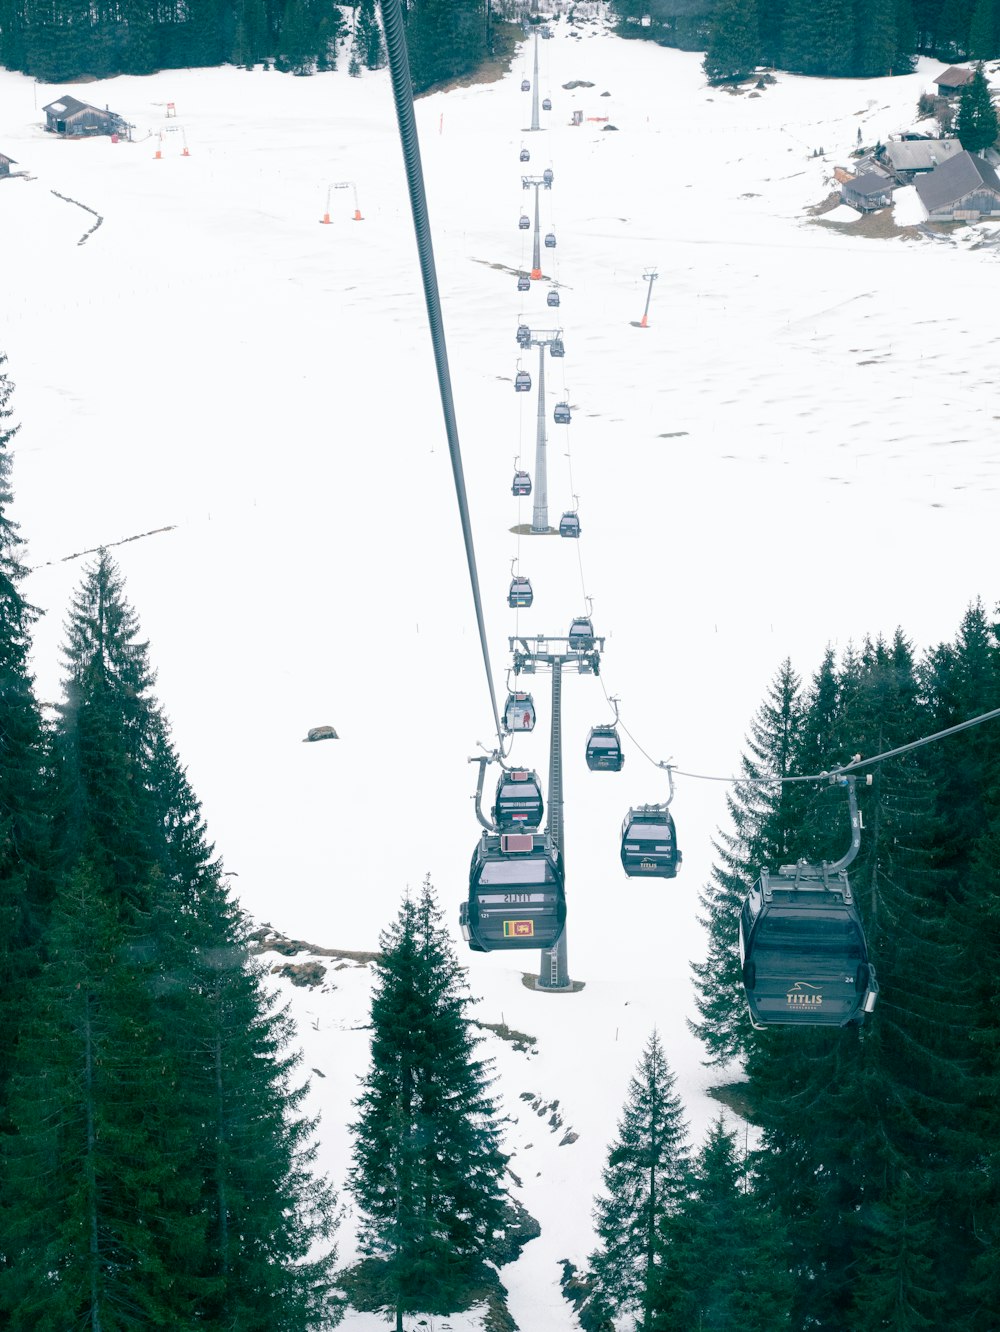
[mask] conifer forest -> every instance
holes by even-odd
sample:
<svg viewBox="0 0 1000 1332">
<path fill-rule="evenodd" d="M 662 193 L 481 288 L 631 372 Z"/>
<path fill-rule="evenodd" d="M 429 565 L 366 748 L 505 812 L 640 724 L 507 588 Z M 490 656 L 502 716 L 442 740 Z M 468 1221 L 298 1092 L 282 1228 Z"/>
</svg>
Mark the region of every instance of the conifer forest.
<svg viewBox="0 0 1000 1332">
<path fill-rule="evenodd" d="M 582 624 L 591 635 L 576 658 L 566 649 L 567 694 L 586 676 L 615 718 L 595 727 L 570 758 L 596 773 L 588 748 L 596 731 L 617 744 L 619 723 L 633 749 L 640 749 L 608 687 L 592 622 L 579 617 L 565 640 L 538 636 L 533 657 L 520 628 L 508 639 L 512 663 L 506 676 L 512 713 L 491 698 L 501 749 L 467 759 L 480 786 L 463 811 L 440 795 L 443 765 L 461 766 L 434 721 L 465 703 L 453 682 L 478 631 L 490 673 L 474 558 L 466 544 L 478 621 L 428 553 L 403 544 L 368 489 L 365 545 L 341 505 L 357 501 L 347 481 L 342 492 L 327 496 L 309 468 L 321 453 L 334 470 L 347 452 L 367 453 L 404 497 L 397 502 L 420 508 L 423 487 L 438 486 L 439 420 L 422 430 L 422 399 L 414 395 L 412 432 L 383 426 L 383 399 L 397 412 L 411 411 L 412 378 L 395 382 L 393 362 L 427 356 L 426 329 L 415 322 L 406 283 L 418 288 L 409 232 L 403 245 L 392 229 L 401 214 L 397 196 L 378 192 L 372 144 L 389 140 L 396 155 L 395 129 L 386 120 L 360 146 L 338 144 L 315 170 L 328 213 L 289 223 L 252 258 L 257 272 L 239 271 L 249 328 L 260 283 L 280 278 L 274 343 L 218 318 L 219 342 L 232 341 L 235 359 L 253 359 L 262 418 L 312 436 L 277 482 L 285 439 L 245 442 L 237 428 L 228 436 L 226 373 L 206 369 L 198 411 L 218 394 L 192 429 L 220 438 L 216 487 L 202 507 L 238 491 L 227 518 L 189 509 L 176 526 L 217 523 L 189 564 L 218 549 L 246 588 L 270 696 L 249 718 L 221 689 L 208 706 L 234 713 L 233 730 L 281 729 L 266 709 L 296 690 L 298 618 L 335 621 L 329 675 L 372 672 L 371 691 L 408 691 L 406 736 L 393 722 L 376 741 L 352 685 L 328 691 L 358 737 L 356 755 L 391 737 L 395 750 L 355 775 L 339 773 L 355 805 L 322 788 L 314 816 L 284 825 L 274 812 L 280 775 L 263 765 L 253 774 L 258 804 L 240 814 L 248 820 L 271 821 L 276 861 L 260 877 L 281 914 L 283 889 L 321 898 L 334 920 L 350 923 L 355 898 L 394 905 L 368 949 L 335 955 L 346 972 L 349 960 L 363 975 L 363 1014 L 345 1007 L 318 1040 L 356 1037 L 364 1065 L 351 1065 L 350 1111 L 333 1126 L 318 1115 L 315 1080 L 327 1077 L 302 1051 L 301 1015 L 285 986 L 301 981 L 279 967 L 269 967 L 261 939 L 279 934 L 241 901 L 182 754 L 180 711 L 175 732 L 157 690 L 157 646 L 111 547 L 175 530 L 173 526 L 85 547 L 50 562 L 73 566 L 75 588 L 67 605 L 32 605 L 29 534 L 19 524 L 15 458 L 33 400 L 19 401 L 16 345 L 0 346 L 0 1329 L 12 1332 L 320 1332 L 342 1325 L 367 1332 L 379 1324 L 397 1332 L 449 1327 L 448 1319 L 470 1313 L 482 1321 L 453 1324 L 461 1332 L 517 1332 L 502 1272 L 543 1232 L 521 1198 L 523 1180 L 543 1178 L 535 1142 L 559 1134 L 562 1178 L 551 1172 L 556 1193 L 576 1168 L 576 1134 L 550 1089 L 509 1085 L 495 1052 L 502 1041 L 530 1063 L 536 1038 L 500 1021 L 486 1022 L 466 955 L 454 946 L 462 933 L 473 952 L 491 951 L 472 930 L 474 877 L 545 843 L 546 867 L 562 875 L 564 845 L 552 841 L 552 780 L 544 797 L 550 822 L 542 834 L 541 782 L 535 773 L 514 769 L 518 714 L 534 728 L 534 704 L 527 684 L 544 710 L 549 704 L 535 674 L 545 643 L 570 642 Z M 675 1002 L 676 1034 L 697 1043 L 713 1117 L 692 1132 L 673 1048 L 657 1021 L 644 1025 L 642 1046 L 627 1051 L 630 1076 L 619 1081 L 593 1053 L 576 994 L 609 1008 L 607 1050 L 641 1004 L 638 980 L 599 972 L 539 999 L 545 978 L 529 974 L 539 951 L 545 958 L 558 952 L 534 941 L 527 951 L 536 884 L 532 878 L 491 881 L 526 919 L 504 920 L 496 950 L 526 946 L 524 968 L 486 971 L 562 1022 L 558 1071 L 585 1066 L 589 1094 L 620 1107 L 612 1135 L 596 1144 L 587 1249 L 568 1252 L 548 1278 L 564 1316 L 584 1332 L 997 1332 L 1000 1329 L 1000 609 L 984 590 L 993 570 L 970 568 L 968 584 L 946 590 L 955 597 L 943 634 L 912 636 L 906 624 L 875 632 L 860 624 L 826 637 L 828 605 L 817 595 L 808 608 L 822 619 L 819 660 L 794 660 L 787 643 L 770 655 L 776 626 L 757 622 L 756 596 L 765 581 L 793 621 L 804 611 L 810 561 L 836 560 L 846 582 L 879 580 L 892 625 L 897 609 L 892 579 L 936 577 L 932 549 L 921 572 L 903 568 L 904 523 L 876 511 L 909 467 L 924 469 L 905 502 L 926 505 L 930 487 L 976 493 L 976 503 L 992 490 L 993 474 L 970 449 L 969 476 L 910 457 L 905 412 L 941 411 L 926 432 L 932 446 L 969 442 L 934 436 L 939 421 L 959 410 L 934 387 L 926 400 L 907 397 L 953 329 L 915 332 L 910 309 L 896 329 L 878 320 L 910 279 L 887 263 L 883 289 L 859 277 L 856 291 L 820 283 L 794 332 L 796 291 L 770 325 L 776 250 L 815 267 L 844 239 L 844 231 L 756 233 L 750 239 L 733 222 L 733 245 L 755 252 L 752 270 L 729 268 L 729 237 L 657 233 L 674 266 L 642 272 L 643 321 L 607 314 L 614 339 L 647 338 L 650 303 L 661 328 L 673 320 L 654 373 L 608 370 L 613 410 L 586 402 L 589 383 L 565 389 L 552 420 L 560 429 L 590 413 L 602 449 L 599 482 L 610 493 L 644 488 L 649 457 L 668 458 L 670 490 L 651 522 L 635 520 L 624 501 L 615 534 L 606 536 L 619 561 L 614 578 L 642 605 L 642 638 L 633 626 L 619 629 L 619 641 L 653 659 L 658 678 L 647 712 L 657 722 L 683 709 L 702 712 L 713 691 L 735 690 L 744 675 L 754 696 L 743 737 L 711 715 L 695 719 L 708 746 L 726 728 L 739 765 L 717 774 L 709 761 L 695 773 L 646 752 L 667 803 L 640 809 L 672 836 L 673 863 L 661 876 L 672 880 L 680 864 L 679 834 L 691 865 L 698 853 L 677 812 L 679 835 L 669 812 L 676 776 L 723 784 L 715 810 L 725 811 L 714 829 L 700 839 L 704 873 L 662 893 L 685 893 L 703 947 L 699 956 L 675 945 L 690 1002 L 682 1012 Z M 881 79 L 911 74 L 921 57 L 976 66 L 953 99 L 953 130 L 967 153 L 989 154 L 999 135 L 985 63 L 1000 57 L 1000 0 L 612 0 L 599 11 L 599 39 L 614 40 L 619 51 L 666 59 L 665 47 L 704 54 L 697 64 L 700 93 L 710 94 L 710 116 L 742 97 L 747 122 L 762 110 L 773 78 L 764 86 L 764 70 L 831 80 Z M 269 91 L 277 82 L 312 92 L 324 81 L 311 75 L 342 73 L 351 91 L 368 83 L 368 71 L 385 70 L 388 27 L 378 0 L 356 0 L 351 6 L 321 0 L 0 0 L 0 66 L 23 76 L 32 103 L 30 83 L 109 78 L 234 65 L 219 100 L 259 75 Z M 748 1016 L 749 972 L 740 912 L 769 873 L 787 876 L 820 865 L 824 876 L 851 847 L 851 907 L 867 942 L 866 959 L 855 975 L 836 979 L 860 990 L 870 954 L 878 1001 L 847 1025 L 753 1023 Z M 900 357 L 887 370 L 899 387 L 900 432 L 877 458 L 876 505 L 859 500 L 857 526 L 846 536 L 826 501 L 834 479 L 845 491 L 871 478 L 863 421 L 835 420 L 838 447 L 850 464 L 762 517 L 747 501 L 740 564 L 719 562 L 746 616 L 738 651 L 723 651 L 707 573 L 702 620 L 691 630 L 674 611 L 672 580 L 697 582 L 742 496 L 736 476 L 758 466 L 800 467 L 802 454 L 824 447 L 815 419 L 852 416 L 842 405 L 842 380 Z M 539 459 L 547 438 L 544 400 L 545 351 L 563 357 L 563 301 L 572 332 L 573 303 L 583 284 L 559 280 L 554 228 L 541 249 L 541 209 L 558 198 L 548 144 L 520 124 L 510 126 L 510 235 L 522 244 L 520 269 L 487 254 L 487 221 L 441 209 L 452 258 L 460 247 L 476 279 L 506 283 L 505 298 L 511 312 L 548 286 L 539 318 L 560 328 L 533 333 L 518 315 L 516 349 L 539 352 L 536 392 Z M 417 94 L 452 88 L 452 81 L 486 72 L 477 84 L 515 75 L 538 120 L 538 38 L 534 42 L 533 90 L 522 38 L 545 25 L 538 8 L 516 0 L 406 0 L 402 7 L 413 85 Z M 582 87 L 591 95 L 584 112 L 568 102 L 556 108 L 574 149 L 583 143 L 589 171 L 579 228 L 596 245 L 633 221 L 620 216 L 609 145 L 627 138 L 614 120 L 612 94 L 598 82 L 550 80 L 554 97 Z M 173 101 L 144 146 L 115 140 L 114 169 L 140 161 L 180 235 L 190 222 L 190 236 L 138 242 L 141 265 L 162 266 L 150 291 L 170 292 L 184 285 L 183 256 L 206 196 L 173 184 L 189 159 L 187 138 L 169 166 L 179 169 L 152 177 L 153 148 L 172 132 Z M 393 883 L 379 860 L 379 840 L 405 842 L 400 806 L 450 846 L 478 836 L 466 900 L 466 882 L 442 882 L 416 865 L 408 882 Z M 241 226 L 256 239 L 259 219 L 283 192 L 292 193 L 293 154 L 276 133 L 258 155 L 272 174 L 263 186 L 247 173 L 207 226 L 217 228 L 205 273 Z M 267 530 L 275 510 L 256 503 L 268 484 L 301 526 L 323 523 L 322 605 L 303 592 L 292 611 L 270 592 L 295 576 L 283 531 Z M 590 914 L 624 956 L 636 934 L 654 928 L 631 906 L 640 899 L 629 868 L 623 823 L 620 857 L 623 873 L 618 883 L 589 866 Z M 679 390 L 654 422 L 653 390 L 678 372 L 680 342 L 718 339 L 721 351 L 709 346 L 704 361 L 726 359 L 724 411 L 714 417 L 721 378 L 692 381 L 697 410 L 711 423 L 703 437 L 692 440 L 694 418 Z M 476 190 L 468 160 L 483 151 L 481 123 L 461 120 L 464 108 L 426 118 L 434 127 L 428 174 Z M 510 364 L 501 369 L 468 369 L 483 345 L 458 335 L 456 381 L 465 375 L 470 399 L 482 391 L 470 440 L 488 438 L 490 400 L 482 382 L 531 389 L 531 376 L 518 359 L 513 369 L 515 324 L 501 330 Z M 580 536 L 572 470 L 573 533 L 555 525 L 505 527 L 502 539 L 517 536 L 509 599 L 501 615 L 531 606 L 531 582 L 520 575 L 521 536 L 546 535 L 550 551 L 572 551 L 588 615 L 592 610 L 578 545 L 557 538 Z M 641 165 L 662 173 L 672 192 L 656 205 L 686 225 L 702 203 L 685 192 L 683 167 L 668 159 L 668 141 L 682 136 L 684 106 L 645 129 L 665 161 Z M 762 228 L 780 214 L 783 184 L 826 155 L 798 138 L 756 189 L 739 193 Z M 535 779 L 537 818 L 531 826 L 518 805 L 508 825 L 498 817 L 503 774 L 491 822 L 481 806 L 487 763 L 499 761 L 504 775 Z M 709 478 L 698 545 L 673 540 L 677 510 L 690 492 L 671 489 L 684 464 L 728 471 Z M 87 268 L 95 249 L 73 237 L 65 284 L 80 296 L 79 324 L 65 338 L 85 341 L 94 313 Z M 431 656 L 430 608 L 464 637 L 451 661 L 411 667 L 408 657 Z M 894 256 L 924 244 L 940 260 L 960 223 L 918 236 L 870 232 L 871 244 L 895 244 Z M 246 520 L 256 556 L 275 580 L 257 587 L 254 571 L 217 534 Z M 297 836 L 315 840 L 321 872 L 303 886 L 282 858 Z M 741 361 L 737 299 L 753 310 L 746 336 L 774 339 L 774 362 Z M 696 659 L 689 671 L 712 679 L 700 697 L 671 694 L 670 654 Z M 282 395 L 322 378 L 324 420 L 295 416 Z M 156 391 L 189 392 L 181 371 L 162 350 L 149 354 Z M 641 403 L 643 430 L 633 456 L 611 446 L 631 431 L 634 419 L 614 416 L 626 392 Z M 961 258 L 991 263 L 1000 247 L 1000 210 L 985 223 L 997 231 L 978 233 Z M 874 97 L 848 127 L 856 158 L 875 143 Z M 740 417 L 742 387 L 774 370 L 760 394 L 765 409 L 751 425 Z M 127 442 L 137 490 L 149 488 L 142 421 Z M 145 224 L 145 212 L 123 210 L 112 225 L 122 252 Z M 504 457 L 502 503 L 530 494 L 532 481 L 515 456 L 514 486 Z M 39 662 L 40 624 L 62 619 L 57 662 Z M 343 351 L 354 343 L 375 342 L 367 380 Z M 481 307 L 455 279 L 457 320 L 478 318 Z M 296 757 L 342 755 L 348 746 L 287 744 Z M 928 302 L 946 305 L 942 266 L 926 277 Z M 334 191 L 352 189 L 355 216 L 329 214 Z M 227 657 L 225 632 L 208 644 L 193 640 L 192 655 Z M 719 177 L 745 160 L 723 157 L 726 125 L 706 152 L 718 153 Z M 950 342 L 948 375 L 965 376 L 968 351 Z M 534 266 L 523 272 L 531 222 L 526 190 L 534 188 Z M 510 1148 L 512 1126 L 524 1115 L 534 1141 Z M 378 652 L 361 648 L 359 625 L 385 637 Z M 550 763 L 561 770 L 559 722 L 551 721 Z M 577 221 L 568 206 L 559 219 L 560 249 Z M 347 397 L 370 397 L 357 416 L 338 415 Z M 348 990 L 332 961 L 324 994 Z M 341 740 L 333 725 L 310 727 L 311 740 Z M 381 234 L 361 228 L 374 195 Z M 215 320 L 217 310 L 193 301 L 190 320 Z M 0 182 L 0 228 L 15 180 Z M 329 179 L 350 173 L 364 180 L 364 219 L 358 202 L 358 181 Z M 726 451 L 745 425 L 749 452 Z M 460 565 L 456 530 L 447 535 L 451 565 Z M 760 133 L 785 134 L 785 123 L 752 125 Z M 815 121 L 788 123 L 819 141 Z M 430 251 L 429 235 L 416 228 L 422 258 Z M 412 681 L 440 674 L 432 693 Z M 718 285 L 709 289 L 699 265 L 713 270 Z M 528 583 L 528 600 L 515 600 L 514 585 Z M 380 571 L 374 545 L 392 552 Z M 138 320 L 123 320 L 119 333 L 136 333 Z M 357 594 L 351 621 L 344 586 Z M 250 672 L 234 651 L 231 672 Z M 443 527 L 428 505 L 427 530 Z M 234 267 L 249 253 L 233 244 Z M 340 862 L 322 857 L 336 841 Z M 343 293 L 363 289 L 353 307 Z M 14 157 L 0 156 L 4 166 L 17 166 Z"/>
</svg>

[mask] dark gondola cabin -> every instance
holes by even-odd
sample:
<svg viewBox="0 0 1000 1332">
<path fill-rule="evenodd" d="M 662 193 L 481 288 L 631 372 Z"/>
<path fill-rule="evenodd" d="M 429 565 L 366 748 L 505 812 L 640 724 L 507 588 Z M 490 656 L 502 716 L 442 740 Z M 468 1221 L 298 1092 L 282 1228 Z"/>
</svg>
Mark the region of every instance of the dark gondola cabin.
<svg viewBox="0 0 1000 1332">
<path fill-rule="evenodd" d="M 561 358 L 565 356 L 565 349 L 564 344 L 561 338 L 557 337 L 552 339 L 550 346 L 550 354 L 554 357 Z"/>
<path fill-rule="evenodd" d="M 545 233 L 544 242 L 544 246 L 547 248 L 556 248 L 556 237 L 553 232 Z"/>
<path fill-rule="evenodd" d="M 525 348 L 530 347 L 531 337 L 531 331 L 529 326 L 522 323 L 517 326 L 516 337 L 516 342 L 520 347 Z"/>
<path fill-rule="evenodd" d="M 531 285 L 529 276 L 526 274 L 519 274 L 517 281 L 517 290 L 520 292 L 525 292 L 530 291 L 530 287 Z"/>
<path fill-rule="evenodd" d="M 530 732 L 535 728 L 536 714 L 532 694 L 524 692 L 509 692 L 504 713 L 504 727 L 509 732 Z"/>
<path fill-rule="evenodd" d="M 502 772 L 497 785 L 493 815 L 497 829 L 502 832 L 534 830 L 541 824 L 543 815 L 543 800 L 539 778 L 533 770 L 511 770 Z"/>
<path fill-rule="evenodd" d="M 554 178 L 554 174 L 552 168 L 545 168 L 542 174 L 544 185 L 549 187 L 553 184 Z"/>
<path fill-rule="evenodd" d="M 555 308 L 560 306 L 560 294 L 558 290 L 554 288 L 548 291 L 546 298 L 546 306 Z"/>
<path fill-rule="evenodd" d="M 527 577 L 515 576 L 511 582 L 508 595 L 508 604 L 510 608 L 527 608 L 532 605 L 533 593 L 531 582 Z"/>
<path fill-rule="evenodd" d="M 630 809 L 623 823 L 621 841 L 621 860 L 626 876 L 675 878 L 683 856 L 677 847 L 675 824 L 668 810 L 664 805 L 648 805 Z"/>
<path fill-rule="evenodd" d="M 623 768 L 624 757 L 617 729 L 614 725 L 600 725 L 592 728 L 588 737 L 586 747 L 586 760 L 588 768 L 592 771 L 607 771 L 618 772 Z"/>
<path fill-rule="evenodd" d="M 864 932 L 845 871 L 824 873 L 822 865 L 783 866 L 775 876 L 765 870 L 744 901 L 740 915 L 740 955 L 750 1016 L 754 1025 L 835 1026 L 860 1025 L 877 1004 L 878 988 L 874 969 L 869 960 Z"/>
<path fill-rule="evenodd" d="M 571 424 L 571 411 L 567 402 L 560 402 L 555 405 L 554 412 L 554 422 L 558 424 Z"/>
<path fill-rule="evenodd" d="M 520 162 L 525 163 L 530 161 L 530 151 L 526 148 L 521 148 L 519 155 Z"/>
<path fill-rule="evenodd" d="M 514 386 L 516 392 L 528 392 L 531 388 L 531 378 L 529 373 L 524 370 L 518 370 L 515 377 Z"/>
<path fill-rule="evenodd" d="M 522 213 L 519 217 L 518 225 L 519 229 L 524 230 L 529 229 L 531 224 L 528 215 Z"/>
<path fill-rule="evenodd" d="M 595 647 L 595 636 L 592 622 L 589 618 L 579 617 L 572 620 L 568 635 L 568 645 L 570 651 L 589 651 Z"/>
<path fill-rule="evenodd" d="M 562 870 L 558 855 L 547 835 L 525 833 L 493 835 L 484 833 L 472 857 L 468 900 L 462 904 L 459 922 L 463 936 L 474 951 L 548 949 L 555 945 L 565 925 L 566 907 Z"/>
<path fill-rule="evenodd" d="M 523 79 L 521 83 L 521 91 L 526 92 L 530 91 L 530 81 L 527 79 Z"/>
<path fill-rule="evenodd" d="M 520 470 L 516 470 L 514 476 L 512 486 L 512 494 L 516 496 L 530 496 L 532 488 L 531 477 L 526 471 Z"/>
<path fill-rule="evenodd" d="M 562 515 L 559 525 L 559 533 L 560 537 L 569 538 L 579 538 L 581 530 L 579 518 L 577 512 L 567 512 Z"/>
<path fill-rule="evenodd" d="M 544 98 L 542 102 L 542 110 L 549 111 L 552 109 L 552 104 L 550 98 Z"/>
</svg>

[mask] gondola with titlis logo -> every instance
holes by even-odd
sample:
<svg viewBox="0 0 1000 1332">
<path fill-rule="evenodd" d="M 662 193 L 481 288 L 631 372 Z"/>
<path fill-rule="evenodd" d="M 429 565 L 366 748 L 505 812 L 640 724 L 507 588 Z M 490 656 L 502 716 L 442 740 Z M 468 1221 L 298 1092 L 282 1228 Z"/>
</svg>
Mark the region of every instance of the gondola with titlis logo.
<svg viewBox="0 0 1000 1332">
<path fill-rule="evenodd" d="M 759 1030 L 773 1025 L 841 1027 L 860 1024 L 875 1008 L 879 988 L 847 872 L 860 847 L 861 821 L 854 788 L 855 779 L 834 773 L 829 781 L 847 787 L 852 835 L 849 851 L 838 861 L 782 866 L 774 876 L 765 868 L 741 907 L 739 927 L 741 965 L 751 1021 Z"/>
<path fill-rule="evenodd" d="M 512 579 L 508 594 L 508 607 L 513 608 L 530 608 L 533 601 L 533 591 L 530 579 L 524 576 L 515 575 Z"/>
<path fill-rule="evenodd" d="M 475 801 L 476 815 L 485 830 L 474 851 L 470 868 L 468 899 L 460 905 L 459 926 L 472 951 L 548 949 L 555 945 L 566 923 L 566 904 L 561 856 L 550 834 L 526 830 L 524 816 L 542 821 L 541 789 L 535 772 L 504 772 L 498 785 L 493 824 L 483 816 L 481 804 L 486 768 L 495 756 L 470 760 L 480 764 Z"/>
<path fill-rule="evenodd" d="M 472 951 L 549 949 L 555 946 L 565 926 L 566 908 L 563 873 L 558 852 L 548 834 L 518 833 L 491 834 L 484 832 L 473 854 L 470 871 L 468 900 L 461 904 L 459 922 L 462 934 Z"/>
<path fill-rule="evenodd" d="M 531 732 L 534 728 L 536 720 L 536 714 L 531 693 L 513 691 L 508 693 L 504 714 L 503 722 L 505 730 L 511 733 L 518 732 Z"/>
<path fill-rule="evenodd" d="M 543 816 L 543 800 L 539 778 L 533 770 L 503 770 L 498 781 L 493 810 L 493 818 L 496 828 L 502 832 L 535 830 L 540 826 Z"/>
<path fill-rule="evenodd" d="M 531 496 L 532 486 L 530 474 L 526 471 L 520 469 L 516 469 L 514 475 L 512 485 L 512 494 L 518 497 Z"/>
<path fill-rule="evenodd" d="M 620 772 L 624 764 L 624 756 L 617 728 L 614 724 L 594 725 L 589 734 L 586 745 L 586 760 L 588 768 L 592 771 L 603 771 Z"/>
<path fill-rule="evenodd" d="M 682 861 L 682 854 L 677 845 L 676 828 L 669 807 L 673 797 L 672 767 L 667 763 L 660 763 L 667 772 L 669 784 L 669 793 L 666 803 L 631 807 L 622 824 L 620 856 L 627 877 L 654 877 L 671 879 L 675 877 Z"/>
</svg>

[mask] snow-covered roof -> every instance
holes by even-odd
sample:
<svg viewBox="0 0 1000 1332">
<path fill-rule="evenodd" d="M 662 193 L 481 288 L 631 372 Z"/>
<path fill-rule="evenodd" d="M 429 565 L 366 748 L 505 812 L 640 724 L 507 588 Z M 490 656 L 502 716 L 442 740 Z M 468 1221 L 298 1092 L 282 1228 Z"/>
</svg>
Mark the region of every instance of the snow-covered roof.
<svg viewBox="0 0 1000 1332">
<path fill-rule="evenodd" d="M 102 115 L 109 114 L 106 110 L 84 103 L 69 95 L 65 95 L 58 100 L 42 108 L 47 113 L 52 113 L 62 118 L 69 118 L 83 111 L 92 111 Z"/>
<path fill-rule="evenodd" d="M 921 200 L 928 211 L 932 212 L 955 202 L 977 189 L 984 187 L 993 190 L 1000 198 L 1000 179 L 993 167 L 982 159 L 962 151 L 924 176 L 917 178 L 914 183 Z"/>
<path fill-rule="evenodd" d="M 942 163 L 962 151 L 961 144 L 957 138 L 920 140 L 894 141 L 885 145 L 885 156 L 897 171 L 928 170 Z"/>
</svg>

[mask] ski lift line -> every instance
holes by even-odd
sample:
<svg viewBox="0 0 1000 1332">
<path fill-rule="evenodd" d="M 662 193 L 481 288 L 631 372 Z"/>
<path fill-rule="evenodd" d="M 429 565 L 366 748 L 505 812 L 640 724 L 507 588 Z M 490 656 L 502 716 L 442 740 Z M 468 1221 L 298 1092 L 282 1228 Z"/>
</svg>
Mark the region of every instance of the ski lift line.
<svg viewBox="0 0 1000 1332">
<path fill-rule="evenodd" d="M 502 748 L 504 739 L 489 653 L 454 403 L 422 167 L 400 0 L 382 0 L 383 24 L 398 126 L 438 381 L 480 641 L 497 736 Z"/>
<path fill-rule="evenodd" d="M 786 777 L 717 776 L 686 771 L 653 759 L 622 721 L 617 707 L 608 693 L 603 671 L 599 678 L 606 700 L 615 710 L 617 723 L 647 760 L 659 768 L 668 767 L 678 776 L 690 779 L 749 785 L 779 785 L 827 780 L 833 772 L 845 775 L 901 755 L 988 721 L 1000 718 L 1000 707 L 975 716 L 955 725 L 895 748 L 867 758 L 857 758 L 848 763 L 820 773 Z"/>
</svg>

